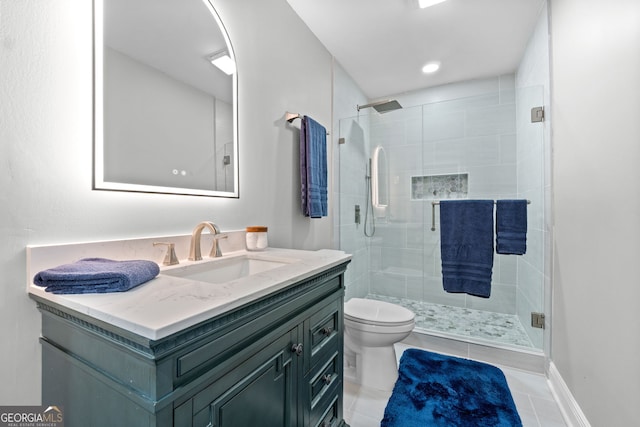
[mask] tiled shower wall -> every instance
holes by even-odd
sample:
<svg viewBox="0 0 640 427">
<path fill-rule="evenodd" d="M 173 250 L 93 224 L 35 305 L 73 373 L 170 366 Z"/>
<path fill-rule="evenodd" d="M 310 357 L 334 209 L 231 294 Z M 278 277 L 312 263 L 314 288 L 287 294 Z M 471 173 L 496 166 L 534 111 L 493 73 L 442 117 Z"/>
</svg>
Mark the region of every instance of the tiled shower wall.
<svg viewBox="0 0 640 427">
<path fill-rule="evenodd" d="M 495 199 L 517 197 L 517 159 L 515 113 L 514 75 L 496 78 L 493 85 L 494 90 L 483 95 L 458 98 L 371 117 L 371 146 L 383 145 L 388 155 L 390 175 L 390 202 L 386 217 L 377 219 L 377 233 L 370 243 L 371 293 L 502 313 L 515 314 L 516 306 L 517 270 L 515 257 L 495 255 L 491 299 L 486 299 L 460 294 L 448 294 L 442 288 L 440 265 L 439 208 L 434 209 L 436 230 L 431 231 L 432 215 L 431 200 L 415 200 L 410 196 L 412 176 L 427 176 L 449 174 L 468 174 L 468 198 Z"/>
<path fill-rule="evenodd" d="M 548 330 L 550 326 L 550 300 L 544 300 L 551 296 L 551 239 L 550 234 L 551 180 L 550 167 L 551 163 L 550 134 L 551 125 L 550 118 L 549 38 L 547 8 L 546 3 L 540 12 L 537 24 L 516 74 L 518 149 L 518 197 L 531 199 L 533 204 L 540 204 L 541 208 L 529 209 L 528 239 L 530 246 L 537 248 L 518 258 L 518 277 L 517 314 L 523 325 L 528 325 L 531 311 L 545 311 Z M 526 330 L 535 347 L 549 350 L 549 333 L 544 340 L 543 330 L 527 327 Z M 545 119 L 543 123 L 531 124 L 529 118 L 529 109 L 534 105 L 545 106 Z"/>
<path fill-rule="evenodd" d="M 517 265 L 517 275 L 516 313 L 536 348 L 542 348 L 542 329 L 531 327 L 531 312 L 543 312 L 544 296 L 544 202 L 543 179 L 544 170 L 543 155 L 544 146 L 543 131 L 543 123 L 531 123 L 531 107 L 543 105 L 543 89 L 539 86 L 518 89 L 517 112 L 517 138 L 518 142 L 517 159 L 517 197 L 531 200 L 528 210 L 527 245 L 527 251 L 525 255 L 516 257 Z"/>
</svg>

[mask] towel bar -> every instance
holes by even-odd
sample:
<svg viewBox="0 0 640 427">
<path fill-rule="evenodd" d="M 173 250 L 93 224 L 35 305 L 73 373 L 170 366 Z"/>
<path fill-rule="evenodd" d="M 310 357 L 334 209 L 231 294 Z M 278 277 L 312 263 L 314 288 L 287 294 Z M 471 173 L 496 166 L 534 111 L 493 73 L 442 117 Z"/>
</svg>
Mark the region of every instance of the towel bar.
<svg viewBox="0 0 640 427">
<path fill-rule="evenodd" d="M 303 115 L 296 113 L 286 112 L 285 115 L 285 119 L 288 123 L 292 123 L 295 119 L 302 119 L 303 117 Z M 330 135 L 330 131 L 329 133 L 327 130 L 326 135 Z"/>
<path fill-rule="evenodd" d="M 432 220 L 431 231 L 435 231 L 436 230 L 435 225 L 435 206 L 440 204 L 440 201 L 433 201 L 431 202 L 432 206 Z M 527 204 L 531 204 L 531 200 L 527 200 Z M 494 204 L 496 204 L 496 201 L 494 201 Z"/>
</svg>

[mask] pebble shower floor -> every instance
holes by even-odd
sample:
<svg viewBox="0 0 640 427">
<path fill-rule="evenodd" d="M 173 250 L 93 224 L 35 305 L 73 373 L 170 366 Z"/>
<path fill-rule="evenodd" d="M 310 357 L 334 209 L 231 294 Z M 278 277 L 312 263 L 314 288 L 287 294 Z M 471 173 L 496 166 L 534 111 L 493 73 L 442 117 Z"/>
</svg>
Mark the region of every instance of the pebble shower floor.
<svg viewBox="0 0 640 427">
<path fill-rule="evenodd" d="M 492 342 L 530 348 L 534 347 L 524 328 L 516 315 L 511 315 L 430 303 L 380 295 L 368 294 L 367 298 L 385 301 L 403 306 L 414 312 L 416 328 L 443 333 L 460 337 L 488 340 Z"/>
</svg>

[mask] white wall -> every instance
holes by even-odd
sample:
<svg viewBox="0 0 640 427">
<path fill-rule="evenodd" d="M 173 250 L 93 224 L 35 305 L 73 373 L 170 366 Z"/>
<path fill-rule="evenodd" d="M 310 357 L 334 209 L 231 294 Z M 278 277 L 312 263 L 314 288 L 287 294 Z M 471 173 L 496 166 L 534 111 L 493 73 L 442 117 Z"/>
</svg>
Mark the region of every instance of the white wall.
<svg viewBox="0 0 640 427">
<path fill-rule="evenodd" d="M 629 426 L 638 424 L 638 405 L 640 393 L 640 318 L 637 311 L 640 297 L 640 4 L 637 0 L 551 0 L 554 215 L 553 327 L 551 358 L 592 426 Z"/>
<path fill-rule="evenodd" d="M 298 167 L 298 123 L 293 126 L 286 124 L 283 118 L 286 110 L 308 114 L 331 129 L 331 57 L 283 0 L 215 0 L 217 7 L 230 35 L 237 58 L 239 74 L 240 199 L 230 199 L 91 191 L 92 121 L 91 2 L 86 0 L 0 0 L 0 207 L 0 255 L 2 275 L 0 281 L 0 339 L 3 362 L 0 366 L 0 404 L 38 404 L 40 400 L 40 314 L 25 293 L 25 245 L 180 234 L 187 233 L 202 219 L 214 220 L 223 230 L 240 229 L 247 225 L 262 224 L 269 226 L 271 246 L 313 249 L 332 246 L 332 219 L 310 220 L 300 215 Z"/>
</svg>

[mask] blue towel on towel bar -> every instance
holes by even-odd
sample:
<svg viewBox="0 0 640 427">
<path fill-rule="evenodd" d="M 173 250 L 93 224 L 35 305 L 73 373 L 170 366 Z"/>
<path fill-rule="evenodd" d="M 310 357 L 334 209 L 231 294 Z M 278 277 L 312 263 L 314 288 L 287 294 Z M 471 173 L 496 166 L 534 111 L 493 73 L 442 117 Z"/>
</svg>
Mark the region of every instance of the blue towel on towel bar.
<svg viewBox="0 0 640 427">
<path fill-rule="evenodd" d="M 97 293 L 124 292 L 156 277 L 159 273 L 159 266 L 152 261 L 140 260 L 117 261 L 101 258 L 85 258 L 70 264 L 63 265 L 39 272 L 34 278 L 34 285 L 45 287 L 45 291 L 57 294 L 74 294 Z"/>
<path fill-rule="evenodd" d="M 326 129 L 310 117 L 304 116 L 302 120 L 300 139 L 300 164 L 302 208 L 304 215 L 313 218 L 319 218 L 328 215 L 327 182 Z"/>
<path fill-rule="evenodd" d="M 527 200 L 498 200 L 496 203 L 496 252 L 499 254 L 511 254 L 522 255 L 526 253 L 527 214 Z"/>
<path fill-rule="evenodd" d="M 493 244 L 493 200 L 449 200 L 440 202 L 441 246 L 443 285 L 446 292 L 463 293 L 487 298 L 490 296 L 494 249 Z"/>
</svg>

